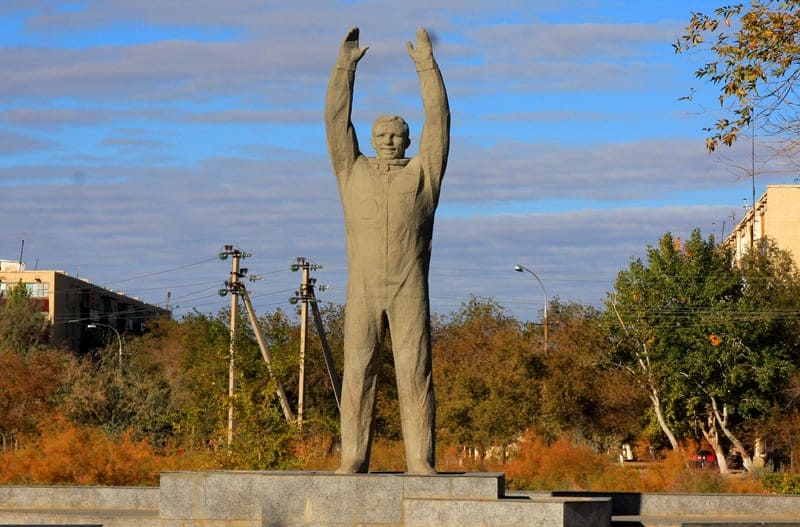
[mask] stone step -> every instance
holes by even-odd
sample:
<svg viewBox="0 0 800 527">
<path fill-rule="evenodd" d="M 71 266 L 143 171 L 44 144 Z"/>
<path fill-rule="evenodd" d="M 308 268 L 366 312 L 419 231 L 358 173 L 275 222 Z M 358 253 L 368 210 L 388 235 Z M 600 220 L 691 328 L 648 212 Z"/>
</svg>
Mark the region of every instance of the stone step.
<svg viewBox="0 0 800 527">
<path fill-rule="evenodd" d="M 158 510 L 160 503 L 160 489 L 156 487 L 118 487 L 96 486 L 59 486 L 55 485 L 9 486 L 0 486 L 0 509 L 5 510 L 21 509 L 90 510 Z"/>
<path fill-rule="evenodd" d="M 800 516 L 791 518 L 783 518 L 771 516 L 759 516 L 755 515 L 734 517 L 687 516 L 676 516 L 614 515 L 611 523 L 612 527 L 757 527 L 771 526 L 780 527 L 800 527 Z"/>
<path fill-rule="evenodd" d="M 467 527 L 471 526 L 514 527 L 606 527 L 610 524 L 611 508 L 610 499 L 596 498 L 557 498 L 523 499 L 475 500 L 451 499 L 418 499 L 405 499 L 403 505 L 404 527 Z"/>
<path fill-rule="evenodd" d="M 0 509 L 0 527 L 46 525 L 50 527 L 91 527 L 129 527 L 134 525 L 138 527 L 160 527 L 159 510 L 119 510 L 105 509 L 101 510 L 73 509 L 48 509 Z"/>
</svg>

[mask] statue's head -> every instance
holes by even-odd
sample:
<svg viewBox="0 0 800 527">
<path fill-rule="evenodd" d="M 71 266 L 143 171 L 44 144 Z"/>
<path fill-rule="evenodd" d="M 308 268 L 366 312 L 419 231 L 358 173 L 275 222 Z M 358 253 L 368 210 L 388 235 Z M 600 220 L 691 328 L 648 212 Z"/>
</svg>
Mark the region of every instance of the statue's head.
<svg viewBox="0 0 800 527">
<path fill-rule="evenodd" d="M 400 159 L 404 157 L 406 150 L 410 144 L 409 131 L 409 127 L 405 120 L 398 116 L 384 115 L 376 119 L 372 128 L 372 145 L 379 159 Z"/>
</svg>

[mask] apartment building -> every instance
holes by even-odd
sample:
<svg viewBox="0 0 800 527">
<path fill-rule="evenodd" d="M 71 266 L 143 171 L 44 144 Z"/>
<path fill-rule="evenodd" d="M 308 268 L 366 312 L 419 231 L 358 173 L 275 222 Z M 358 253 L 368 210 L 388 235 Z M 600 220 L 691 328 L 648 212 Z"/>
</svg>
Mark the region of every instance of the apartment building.
<svg viewBox="0 0 800 527">
<path fill-rule="evenodd" d="M 791 185 L 767 185 L 766 191 L 735 227 L 723 243 L 734 250 L 735 259 L 738 263 L 754 242 L 756 245 L 761 239 L 768 237 L 775 241 L 779 247 L 791 252 L 799 269 L 800 267 L 800 183 Z"/>
<path fill-rule="evenodd" d="M 169 311 L 120 292 L 113 291 L 91 283 L 88 279 L 71 276 L 61 270 L 26 270 L 24 263 L 0 259 L 0 302 L 4 301 L 8 290 L 20 283 L 24 284 L 38 307 L 51 323 L 53 328 L 53 344 L 66 347 L 78 352 L 84 352 L 116 339 L 116 335 L 124 333 L 141 334 L 144 330 L 146 322 L 155 318 L 171 316 Z"/>
</svg>

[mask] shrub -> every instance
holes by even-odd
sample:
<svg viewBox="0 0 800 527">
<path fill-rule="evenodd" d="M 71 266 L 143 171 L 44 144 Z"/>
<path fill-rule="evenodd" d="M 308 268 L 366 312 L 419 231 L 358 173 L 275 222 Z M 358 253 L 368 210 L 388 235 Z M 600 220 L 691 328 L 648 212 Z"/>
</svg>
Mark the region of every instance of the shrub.
<svg viewBox="0 0 800 527">
<path fill-rule="evenodd" d="M 129 432 L 115 437 L 96 427 L 78 427 L 57 416 L 47 424 L 40 427 L 39 437 L 28 440 L 23 439 L 21 448 L 0 453 L 0 464 L 3 468 L 0 474 L 0 484 L 67 484 L 90 485 L 157 485 L 160 469 L 172 468 L 178 464 L 176 460 L 157 456 L 147 441 L 133 441 Z"/>
<path fill-rule="evenodd" d="M 506 474 L 508 485 L 513 488 L 560 490 L 590 490 L 593 481 L 602 473 L 609 462 L 606 457 L 595 453 L 591 448 L 581 445 L 577 445 L 566 439 L 559 439 L 548 445 L 539 435 L 527 434 L 520 443 L 519 451 L 509 462 L 502 466 Z"/>
<path fill-rule="evenodd" d="M 761 478 L 761 482 L 767 492 L 778 494 L 800 494 L 800 474 L 796 473 L 766 473 Z"/>
</svg>

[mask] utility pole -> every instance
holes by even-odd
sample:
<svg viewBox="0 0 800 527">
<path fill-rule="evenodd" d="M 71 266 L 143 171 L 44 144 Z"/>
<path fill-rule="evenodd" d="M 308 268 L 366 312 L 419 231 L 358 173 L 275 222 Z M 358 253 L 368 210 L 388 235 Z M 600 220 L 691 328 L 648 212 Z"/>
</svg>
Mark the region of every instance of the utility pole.
<svg viewBox="0 0 800 527">
<path fill-rule="evenodd" d="M 240 260 L 252 255 L 243 252 L 238 249 L 234 249 L 232 245 L 225 245 L 224 250 L 218 255 L 221 260 L 227 259 L 228 255 L 232 257 L 231 279 L 225 283 L 231 293 L 230 332 L 228 396 L 229 401 L 228 410 L 227 437 L 227 444 L 230 449 L 233 442 L 234 430 L 234 407 L 233 403 L 235 392 L 235 341 L 237 328 L 238 308 L 239 278 L 243 276 L 247 273 L 246 269 L 240 269 Z"/>
<path fill-rule="evenodd" d="M 272 357 L 267 345 L 247 290 L 244 283 L 240 279 L 247 275 L 249 269 L 245 268 L 238 269 L 238 263 L 234 261 L 231 280 L 225 282 L 225 288 L 219 289 L 219 296 L 225 296 L 228 292 L 232 293 L 232 313 L 234 313 L 236 296 L 240 294 L 262 355 L 271 376 L 272 374 Z M 284 389 L 279 380 L 274 378 L 276 385 L 276 393 L 287 421 L 291 422 L 295 420 Z M 220 258 L 225 259 L 229 255 L 233 255 L 235 261 L 236 257 L 232 250 L 232 246 L 226 246 L 226 252 L 220 253 Z M 232 420 L 232 406 L 229 406 L 229 434 Z M 234 372 L 232 360 L 231 362 L 229 385 Z M 244 258 L 252 255 L 239 252 L 239 257 Z M 250 281 L 255 280 L 251 275 Z M 235 356 L 231 351 L 231 357 Z"/>
<path fill-rule="evenodd" d="M 309 271 L 322 269 L 322 266 L 309 263 L 305 258 L 299 257 L 290 269 L 294 271 L 302 270 L 300 290 L 296 292 L 294 297 L 290 299 L 290 303 L 295 304 L 301 302 L 300 366 L 298 414 L 298 424 L 302 427 L 304 388 L 305 358 L 307 346 L 308 318 L 308 308 L 310 303 L 322 348 L 326 366 L 334 393 L 337 405 L 340 409 L 341 393 L 341 381 L 336 371 L 326 336 L 314 291 L 316 279 L 309 277 Z"/>
<path fill-rule="evenodd" d="M 301 283 L 299 295 L 301 302 L 301 317 L 300 342 L 298 392 L 298 405 L 297 420 L 299 428 L 302 429 L 303 423 L 304 407 L 305 375 L 305 357 L 306 353 L 308 328 L 307 324 L 308 320 L 308 298 L 309 278 L 311 265 L 304 257 L 298 257 L 295 264 L 292 266 L 292 270 L 301 270 Z M 319 267 L 314 266 L 316 270 Z"/>
</svg>

